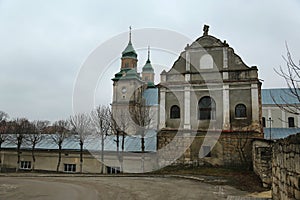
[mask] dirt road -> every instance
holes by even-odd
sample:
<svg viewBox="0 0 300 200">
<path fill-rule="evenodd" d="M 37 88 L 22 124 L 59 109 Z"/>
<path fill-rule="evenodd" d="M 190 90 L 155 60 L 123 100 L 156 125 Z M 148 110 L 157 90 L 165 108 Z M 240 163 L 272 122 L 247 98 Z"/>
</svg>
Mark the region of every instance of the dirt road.
<svg viewBox="0 0 300 200">
<path fill-rule="evenodd" d="M 224 186 L 220 187 L 204 183 L 197 181 L 173 178 L 151 177 L 0 177 L 0 200 L 61 200 L 77 200 L 116 199 L 161 199 L 166 200 L 170 199 L 174 200 L 185 199 L 203 199 L 207 200 L 218 199 L 226 199 L 228 195 L 244 195 L 245 193 L 229 186 Z"/>
</svg>

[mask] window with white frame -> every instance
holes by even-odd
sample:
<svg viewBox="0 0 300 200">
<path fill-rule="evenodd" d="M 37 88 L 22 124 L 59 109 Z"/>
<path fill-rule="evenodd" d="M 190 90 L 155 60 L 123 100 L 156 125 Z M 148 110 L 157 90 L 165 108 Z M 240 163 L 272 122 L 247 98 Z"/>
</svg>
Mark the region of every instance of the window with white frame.
<svg viewBox="0 0 300 200">
<path fill-rule="evenodd" d="M 21 161 L 20 165 L 20 169 L 31 169 L 31 161 Z"/>
</svg>

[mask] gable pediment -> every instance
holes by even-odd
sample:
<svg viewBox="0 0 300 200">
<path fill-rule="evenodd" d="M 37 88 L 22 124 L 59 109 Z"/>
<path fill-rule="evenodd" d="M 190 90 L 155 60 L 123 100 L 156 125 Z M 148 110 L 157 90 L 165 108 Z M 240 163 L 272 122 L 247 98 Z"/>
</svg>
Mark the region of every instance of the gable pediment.
<svg viewBox="0 0 300 200">
<path fill-rule="evenodd" d="M 195 48 L 203 48 L 220 47 L 225 47 L 229 45 L 224 41 L 225 42 L 220 42 L 222 41 L 214 37 L 209 35 L 204 35 L 206 36 L 203 36 L 199 38 L 188 47 L 192 49 Z"/>
</svg>

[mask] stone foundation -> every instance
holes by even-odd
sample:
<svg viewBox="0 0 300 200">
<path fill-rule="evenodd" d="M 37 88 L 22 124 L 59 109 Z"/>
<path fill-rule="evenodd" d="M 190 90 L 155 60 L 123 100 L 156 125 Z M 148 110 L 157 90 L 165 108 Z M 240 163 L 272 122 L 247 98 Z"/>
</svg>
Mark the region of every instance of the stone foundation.
<svg viewBox="0 0 300 200">
<path fill-rule="evenodd" d="M 216 132 L 208 132 L 210 133 L 184 130 L 161 130 L 157 136 L 157 149 L 162 152 L 159 157 L 159 163 L 164 164 L 168 163 L 179 164 L 207 165 L 218 166 L 252 166 L 251 143 L 254 138 L 259 138 L 262 136 L 256 133 L 242 132 L 224 132 L 220 133 Z"/>
</svg>

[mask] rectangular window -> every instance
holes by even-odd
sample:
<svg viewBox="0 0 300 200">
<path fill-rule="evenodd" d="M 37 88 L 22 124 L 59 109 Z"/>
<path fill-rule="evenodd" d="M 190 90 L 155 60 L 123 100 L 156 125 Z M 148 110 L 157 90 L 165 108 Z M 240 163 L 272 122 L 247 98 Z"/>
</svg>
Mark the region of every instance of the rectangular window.
<svg viewBox="0 0 300 200">
<path fill-rule="evenodd" d="M 20 165 L 20 169 L 31 169 L 31 161 L 21 161 Z"/>
<path fill-rule="evenodd" d="M 206 157 L 211 157 L 211 146 L 205 146 L 201 147 L 203 148 L 203 156 Z"/>
<path fill-rule="evenodd" d="M 288 120 L 288 126 L 291 127 L 295 127 L 294 117 L 289 117 Z"/>
<path fill-rule="evenodd" d="M 119 174 L 120 172 L 120 167 L 113 167 L 107 166 L 106 169 L 108 174 Z"/>
<path fill-rule="evenodd" d="M 262 117 L 262 123 L 263 127 L 266 127 L 266 121 L 265 117 Z"/>
<path fill-rule="evenodd" d="M 64 164 L 64 172 L 76 172 L 76 164 Z"/>
</svg>

